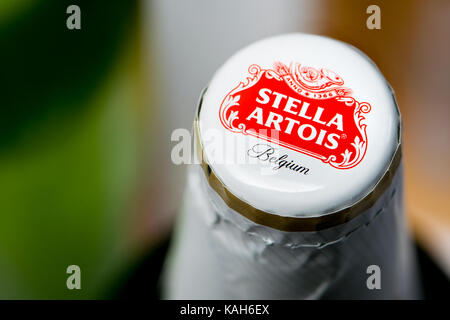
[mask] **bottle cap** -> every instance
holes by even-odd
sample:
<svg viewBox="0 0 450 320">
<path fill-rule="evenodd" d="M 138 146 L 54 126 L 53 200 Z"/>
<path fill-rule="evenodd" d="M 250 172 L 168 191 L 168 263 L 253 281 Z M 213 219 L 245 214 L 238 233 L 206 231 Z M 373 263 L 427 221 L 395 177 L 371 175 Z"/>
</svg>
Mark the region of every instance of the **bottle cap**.
<svg viewBox="0 0 450 320">
<path fill-rule="evenodd" d="M 216 72 L 202 97 L 195 123 L 195 132 L 203 167 L 209 183 L 231 209 L 257 223 L 285 231 L 314 231 L 344 223 L 363 212 L 376 200 L 389 184 L 401 158 L 400 148 L 401 126 L 400 117 L 392 89 L 374 63 L 360 51 L 345 43 L 321 36 L 301 34 L 289 34 L 261 40 L 237 52 Z"/>
</svg>

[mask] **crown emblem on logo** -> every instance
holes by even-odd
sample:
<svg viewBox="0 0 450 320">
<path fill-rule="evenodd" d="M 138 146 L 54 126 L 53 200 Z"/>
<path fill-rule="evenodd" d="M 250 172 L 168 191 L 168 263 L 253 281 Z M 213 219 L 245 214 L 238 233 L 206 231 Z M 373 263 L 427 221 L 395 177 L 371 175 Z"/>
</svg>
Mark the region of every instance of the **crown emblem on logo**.
<svg viewBox="0 0 450 320">
<path fill-rule="evenodd" d="M 352 90 L 343 86 L 344 80 L 334 72 L 324 68 L 318 69 L 302 65 L 298 63 L 292 63 L 288 66 L 277 61 L 272 69 L 263 69 L 258 65 L 251 65 L 248 70 L 250 75 L 244 82 L 240 82 L 234 89 L 229 92 L 222 102 L 219 113 L 221 123 L 229 131 L 246 135 L 251 135 L 318 159 L 338 169 L 348 169 L 354 167 L 360 163 L 364 157 L 367 149 L 367 140 L 365 119 L 364 114 L 370 113 L 371 107 L 367 102 L 358 102 L 351 96 Z M 277 135 L 269 137 L 267 133 L 268 129 L 277 131 Z"/>
</svg>

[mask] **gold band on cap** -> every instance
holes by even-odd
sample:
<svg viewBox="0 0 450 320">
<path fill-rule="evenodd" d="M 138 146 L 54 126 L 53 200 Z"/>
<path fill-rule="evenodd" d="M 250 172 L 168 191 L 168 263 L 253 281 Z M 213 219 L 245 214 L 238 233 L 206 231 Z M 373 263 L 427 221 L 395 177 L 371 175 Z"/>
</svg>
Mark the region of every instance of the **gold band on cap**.
<svg viewBox="0 0 450 320">
<path fill-rule="evenodd" d="M 372 191 L 362 199 L 353 205 L 349 207 L 336 212 L 317 217 L 291 217 L 281 216 L 274 213 L 270 213 L 256 208 L 234 195 L 216 175 L 210 165 L 206 162 L 206 158 L 202 147 L 198 122 L 202 99 L 204 93 L 203 91 L 199 104 L 197 115 L 194 124 L 194 135 L 196 143 L 197 155 L 200 160 L 201 167 L 211 188 L 222 198 L 226 205 L 248 219 L 258 224 L 273 228 L 281 231 L 294 232 L 318 231 L 346 223 L 374 205 L 374 204 L 387 189 L 391 184 L 395 174 L 401 162 L 402 154 L 401 144 L 399 143 L 388 169 Z M 399 128 L 399 138 L 401 133 Z"/>
</svg>

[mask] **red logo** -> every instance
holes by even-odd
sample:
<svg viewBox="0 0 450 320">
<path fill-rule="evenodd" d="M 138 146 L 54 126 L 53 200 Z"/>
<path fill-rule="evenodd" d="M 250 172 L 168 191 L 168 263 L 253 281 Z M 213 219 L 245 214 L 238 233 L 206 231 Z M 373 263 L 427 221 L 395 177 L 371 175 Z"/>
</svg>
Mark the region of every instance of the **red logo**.
<svg viewBox="0 0 450 320">
<path fill-rule="evenodd" d="M 372 107 L 366 102 L 359 102 L 350 96 L 352 92 L 349 88 L 343 87 L 344 80 L 333 72 L 326 69 L 317 69 L 292 63 L 289 66 L 276 62 L 273 69 L 263 69 L 257 65 L 251 65 L 248 70 L 250 75 L 227 95 L 222 102 L 219 113 L 221 122 L 225 128 L 233 132 L 247 135 L 251 135 L 321 160 L 338 169 L 348 169 L 354 167 L 361 162 L 365 155 L 367 148 L 367 141 L 365 119 L 363 115 L 369 113 Z M 266 133 L 275 129 L 276 135 Z"/>
</svg>

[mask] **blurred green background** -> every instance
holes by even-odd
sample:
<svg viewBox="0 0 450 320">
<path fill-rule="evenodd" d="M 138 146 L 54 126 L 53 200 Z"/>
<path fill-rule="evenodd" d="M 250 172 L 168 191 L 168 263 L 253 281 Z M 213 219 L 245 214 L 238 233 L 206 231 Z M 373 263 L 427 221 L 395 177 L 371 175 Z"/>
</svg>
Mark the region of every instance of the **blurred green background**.
<svg viewBox="0 0 450 320">
<path fill-rule="evenodd" d="M 101 1 L 1 0 L 0 8 L 0 218 L 0 298 L 82 298 L 105 297 L 113 279 L 125 268 L 133 255 L 125 246 L 124 237 L 129 219 L 126 213 L 131 210 L 137 185 L 141 157 L 139 145 L 143 143 L 143 120 L 146 116 L 143 102 L 138 10 L 138 2 L 129 0 Z M 66 8 L 71 4 L 78 4 L 82 9 L 82 30 L 69 30 L 66 26 Z M 72 264 L 80 265 L 82 277 L 82 290 L 68 290 L 66 286 L 66 267 Z"/>
</svg>

